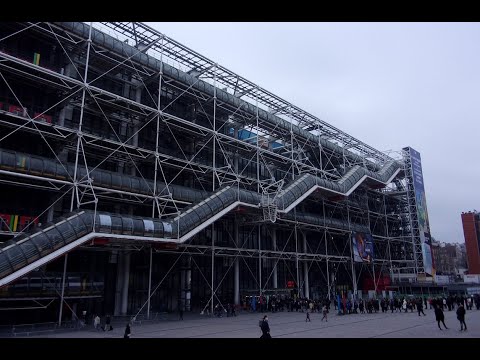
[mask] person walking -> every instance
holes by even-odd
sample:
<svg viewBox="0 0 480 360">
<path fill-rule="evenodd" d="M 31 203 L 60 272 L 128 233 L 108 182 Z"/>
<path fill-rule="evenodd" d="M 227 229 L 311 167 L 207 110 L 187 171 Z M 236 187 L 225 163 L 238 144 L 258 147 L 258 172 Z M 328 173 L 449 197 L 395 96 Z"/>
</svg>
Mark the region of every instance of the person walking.
<svg viewBox="0 0 480 360">
<path fill-rule="evenodd" d="M 179 309 L 179 320 L 183 320 L 183 316 L 184 310 L 183 312 L 183 308 L 180 304 Z"/>
<path fill-rule="evenodd" d="M 262 336 L 259 338 L 271 338 L 270 332 L 270 328 L 268 322 L 268 317 L 266 314 L 263 318 L 263 321 L 262 319 L 260 328 L 261 326 Z"/>
<path fill-rule="evenodd" d="M 439 329 L 442 330 L 441 325 L 440 327 L 440 322 L 442 322 L 446 330 L 447 328 L 444 322 L 444 314 L 442 308 L 442 304 L 438 305 L 436 303 L 435 308 L 435 314 L 436 320 L 438 324 Z"/>
<path fill-rule="evenodd" d="M 420 298 L 417 303 L 417 306 L 418 316 L 422 316 L 419 314 L 422 313 L 425 317 L 426 315 L 423 310 L 423 303 L 421 298 Z"/>
<path fill-rule="evenodd" d="M 94 318 L 94 327 L 98 332 L 100 329 L 100 321 L 101 321 L 99 316 L 97 314 Z"/>
<path fill-rule="evenodd" d="M 326 321 L 327 322 L 328 322 L 327 313 L 328 315 L 328 310 L 326 305 L 324 305 L 322 309 L 322 312 L 323 316 L 321 320 L 322 322 L 324 318 Z"/>
<path fill-rule="evenodd" d="M 106 317 L 104 331 L 109 331 L 113 330 L 113 327 L 111 325 L 111 320 L 110 315 L 107 315 Z"/>
<path fill-rule="evenodd" d="M 124 334 L 124 338 L 130 338 L 131 336 L 131 332 L 130 323 L 127 323 L 127 324 Z"/>
<path fill-rule="evenodd" d="M 309 310 L 307 308 L 306 314 L 306 318 L 305 322 L 311 322 Z"/>
<path fill-rule="evenodd" d="M 456 312 L 457 316 L 457 318 L 460 322 L 461 327 L 460 331 L 467 330 L 467 327 L 465 321 L 465 314 L 466 312 L 464 307 L 461 303 Z"/>
</svg>

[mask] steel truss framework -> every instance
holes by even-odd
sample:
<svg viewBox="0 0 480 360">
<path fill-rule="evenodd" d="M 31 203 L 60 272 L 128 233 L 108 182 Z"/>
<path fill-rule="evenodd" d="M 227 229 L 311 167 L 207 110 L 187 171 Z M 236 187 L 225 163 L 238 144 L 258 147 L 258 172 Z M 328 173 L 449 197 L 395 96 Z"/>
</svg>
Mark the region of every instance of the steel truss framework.
<svg viewBox="0 0 480 360">
<path fill-rule="evenodd" d="M 347 197 L 317 189 L 287 214 L 278 212 L 274 201 L 288 184 L 308 173 L 329 181 L 338 181 L 356 166 L 376 171 L 394 159 L 236 74 L 142 23 L 88 23 L 88 33 L 80 35 L 77 27 L 63 23 L 24 23 L 3 25 L 0 39 L 0 148 L 43 156 L 56 162 L 61 177 L 3 166 L 0 170 L 1 185 L 49 194 L 49 202 L 36 206 L 34 215 L 44 223 L 77 208 L 139 215 L 145 218 L 163 218 L 179 215 L 194 204 L 174 194 L 173 188 L 183 186 L 208 195 L 229 186 L 262 194 L 262 202 L 254 210 L 241 206 L 178 246 L 177 250 L 160 250 L 149 245 L 129 242 L 127 237 L 110 244 L 106 251 L 150 251 L 147 295 L 140 302 L 149 315 L 152 296 L 174 269 L 196 269 L 196 287 L 207 286 L 205 309 L 229 297 L 238 303 L 243 290 L 256 289 L 259 294 L 269 289 L 285 287 L 284 281 L 294 279 L 303 297 L 333 296 L 338 290 L 337 285 L 347 285 L 355 294 L 361 278 L 367 274 L 373 277 L 376 290 L 381 273 L 396 278 L 412 276 L 423 268 L 417 238 L 418 226 L 414 216 L 408 163 L 403 160 L 403 170 L 387 187 L 379 188 L 377 184 L 364 182 Z M 375 258 L 371 264 L 354 263 L 350 237 L 353 230 L 372 233 L 375 244 Z M 146 191 L 127 191 L 118 186 L 105 186 L 91 175 L 98 169 L 138 179 Z M 152 264 L 157 256 L 177 256 L 170 269 L 152 287 Z M 167 66 L 175 66 L 196 80 L 185 82 L 165 71 Z M 131 57 L 114 51 L 111 47 L 120 42 L 134 49 Z M 160 61 L 160 69 L 138 61 L 138 56 L 146 54 Z M 290 130 L 268 120 L 265 111 L 287 122 Z M 219 92 L 235 95 L 237 103 L 220 100 Z M 213 85 L 213 93 L 199 90 L 204 82 Z M 40 62 L 30 61 L 34 53 L 41 53 Z M 109 32 L 100 42 L 98 29 Z M 334 144 L 336 148 L 322 146 L 324 140 Z M 230 297 L 232 282 L 239 288 Z M 67 270 L 67 259 L 65 255 L 64 278 Z M 313 288 L 323 288 L 311 294 Z"/>
</svg>

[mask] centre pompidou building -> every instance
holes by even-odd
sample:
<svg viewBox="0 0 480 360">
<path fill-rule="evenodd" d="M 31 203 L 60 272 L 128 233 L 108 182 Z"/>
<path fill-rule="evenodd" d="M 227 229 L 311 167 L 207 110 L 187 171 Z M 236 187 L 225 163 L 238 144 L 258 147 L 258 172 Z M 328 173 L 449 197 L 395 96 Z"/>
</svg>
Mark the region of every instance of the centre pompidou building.
<svg viewBox="0 0 480 360">
<path fill-rule="evenodd" d="M 338 294 L 364 296 L 371 290 L 380 294 L 394 281 L 412 279 L 425 271 L 417 199 L 413 193 L 410 147 L 396 154 L 385 154 L 142 23 L 57 23 L 0 23 L 0 241 L 0 306 L 18 310 L 4 313 L 7 322 L 70 318 L 79 313 L 146 316 L 183 307 L 187 311 L 200 311 L 229 303 L 244 304 L 253 296 L 291 296 L 314 299 L 332 298 Z"/>
</svg>

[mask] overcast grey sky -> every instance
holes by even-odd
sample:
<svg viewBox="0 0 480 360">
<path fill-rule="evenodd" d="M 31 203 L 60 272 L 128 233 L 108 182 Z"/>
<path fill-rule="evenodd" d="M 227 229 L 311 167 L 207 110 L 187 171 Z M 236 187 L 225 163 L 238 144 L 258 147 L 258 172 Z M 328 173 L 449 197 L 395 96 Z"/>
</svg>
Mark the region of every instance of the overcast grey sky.
<svg viewBox="0 0 480 360">
<path fill-rule="evenodd" d="M 438 240 L 449 242 L 464 242 L 460 215 L 462 211 L 480 209 L 480 165 L 477 160 L 480 132 L 480 23 L 148 23 L 158 30 L 242 76 L 380 150 L 399 150 L 409 145 L 421 153 L 425 187 L 432 235 Z"/>
</svg>

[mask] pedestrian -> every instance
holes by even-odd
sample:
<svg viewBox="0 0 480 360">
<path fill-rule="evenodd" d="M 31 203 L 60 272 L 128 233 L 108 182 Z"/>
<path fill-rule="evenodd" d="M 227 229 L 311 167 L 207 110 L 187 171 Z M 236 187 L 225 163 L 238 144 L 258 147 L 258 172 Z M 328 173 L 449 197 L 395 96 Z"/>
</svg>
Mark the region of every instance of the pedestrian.
<svg viewBox="0 0 480 360">
<path fill-rule="evenodd" d="M 422 299 L 419 299 L 418 304 L 417 302 L 417 307 L 418 315 L 419 317 L 421 312 L 425 317 L 426 315 L 423 310 L 423 304 Z"/>
<path fill-rule="evenodd" d="M 87 311 L 83 310 L 82 312 L 83 324 L 82 326 L 85 326 L 87 323 Z"/>
<path fill-rule="evenodd" d="M 306 318 L 305 322 L 311 322 L 310 315 L 309 311 L 307 309 L 306 314 Z"/>
<path fill-rule="evenodd" d="M 111 320 L 110 315 L 107 315 L 106 317 L 104 331 L 109 331 L 113 330 L 113 327 L 111 325 Z"/>
<path fill-rule="evenodd" d="M 263 318 L 263 321 L 262 319 L 260 328 L 261 326 L 262 336 L 259 338 L 271 338 L 269 325 L 268 322 L 268 317 L 266 314 Z"/>
<path fill-rule="evenodd" d="M 467 330 L 467 327 L 465 321 L 465 314 L 466 312 L 464 307 L 461 303 L 456 312 L 457 316 L 457 318 L 460 322 L 461 327 L 460 331 Z"/>
<path fill-rule="evenodd" d="M 180 304 L 179 309 L 179 320 L 183 320 L 183 308 Z"/>
<path fill-rule="evenodd" d="M 328 315 L 328 310 L 326 305 L 324 305 L 322 309 L 322 312 L 323 316 L 321 320 L 322 322 L 324 318 L 326 321 L 327 322 L 328 322 L 327 313 Z"/>
<path fill-rule="evenodd" d="M 232 304 L 232 315 L 236 317 L 237 316 L 236 311 L 236 305 L 234 304 Z"/>
<path fill-rule="evenodd" d="M 100 330 L 100 318 L 97 314 L 94 318 L 94 327 L 97 331 Z"/>
<path fill-rule="evenodd" d="M 435 304 L 435 314 L 436 320 L 438 324 L 439 329 L 442 330 L 441 325 L 440 327 L 440 322 L 442 322 L 446 330 L 447 328 L 444 322 L 444 314 L 442 309 L 442 305 L 440 302 L 440 305 Z"/>
<path fill-rule="evenodd" d="M 124 338 L 130 338 L 131 336 L 131 332 L 130 323 L 127 323 L 126 330 L 125 328 Z"/>
</svg>

